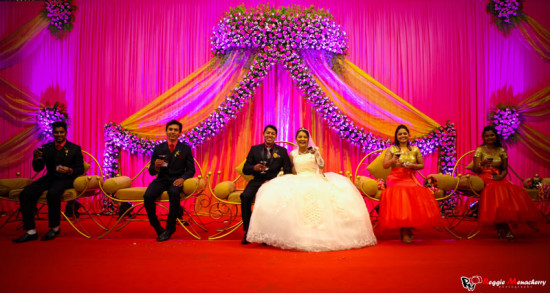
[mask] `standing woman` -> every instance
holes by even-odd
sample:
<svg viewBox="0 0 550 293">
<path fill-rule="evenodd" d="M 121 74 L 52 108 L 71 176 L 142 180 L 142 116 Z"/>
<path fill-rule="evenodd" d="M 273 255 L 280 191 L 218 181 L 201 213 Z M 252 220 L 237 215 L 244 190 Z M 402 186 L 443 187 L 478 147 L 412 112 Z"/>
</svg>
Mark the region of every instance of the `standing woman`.
<svg viewBox="0 0 550 293">
<path fill-rule="evenodd" d="M 380 204 L 379 221 L 380 226 L 384 229 L 400 229 L 401 238 L 404 243 L 411 243 L 413 238 L 412 229 L 416 228 L 432 226 L 439 226 L 441 217 L 439 207 L 432 192 L 428 189 L 418 184 L 414 176 L 415 170 L 420 170 L 424 168 L 424 163 L 419 148 L 415 146 L 410 146 L 409 136 L 410 132 L 405 125 L 399 125 L 395 131 L 394 140 L 394 145 L 390 146 L 386 151 L 383 163 L 384 168 L 392 168 L 386 182 L 387 188 L 383 191 Z"/>
<path fill-rule="evenodd" d="M 479 217 L 479 225 L 494 225 L 497 231 L 497 236 L 512 241 L 515 237 L 510 228 L 510 224 L 515 226 L 519 223 L 526 223 L 533 227 L 533 223 L 542 220 L 542 218 L 532 200 L 527 193 L 522 187 L 514 185 L 505 179 L 507 174 L 508 162 L 508 157 L 505 149 L 503 148 L 496 130 L 493 126 L 486 126 L 483 130 L 482 136 L 483 144 L 477 148 L 474 154 L 474 164 L 475 172 L 482 178 L 485 183 L 485 187 L 481 193 Z"/>
</svg>

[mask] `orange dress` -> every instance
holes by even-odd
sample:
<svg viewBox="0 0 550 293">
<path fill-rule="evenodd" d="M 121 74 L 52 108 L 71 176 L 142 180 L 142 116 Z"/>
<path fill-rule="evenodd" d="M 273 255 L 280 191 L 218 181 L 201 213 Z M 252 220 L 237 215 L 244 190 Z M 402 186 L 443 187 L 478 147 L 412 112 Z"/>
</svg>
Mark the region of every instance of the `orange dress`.
<svg viewBox="0 0 550 293">
<path fill-rule="evenodd" d="M 392 169 L 386 180 L 386 189 L 382 192 L 380 204 L 379 221 L 379 225 L 384 229 L 395 229 L 403 227 L 415 228 L 437 226 L 441 226 L 441 215 L 439 207 L 432 192 L 428 189 L 418 184 L 414 177 L 414 170 L 406 168 L 392 168 Z M 399 160 L 402 163 L 408 162 L 413 163 L 418 163 L 422 159 L 419 147 L 412 147 L 412 150 L 406 153 L 402 153 Z M 392 146 L 386 151 L 392 154 L 400 151 L 397 146 Z"/>
<path fill-rule="evenodd" d="M 478 147 L 473 155 L 481 160 L 488 158 L 493 158 L 492 168 L 483 168 L 480 176 L 486 184 L 481 194 L 479 216 L 479 223 L 483 225 L 491 225 L 505 222 L 514 225 L 519 223 L 536 222 L 543 220 L 539 212 L 531 198 L 523 188 L 515 185 L 505 179 L 498 181 L 492 179 L 492 175 L 498 171 L 502 165 L 503 160 L 508 158 L 504 148 L 500 148 L 494 153 L 490 153 L 483 147 Z"/>
</svg>

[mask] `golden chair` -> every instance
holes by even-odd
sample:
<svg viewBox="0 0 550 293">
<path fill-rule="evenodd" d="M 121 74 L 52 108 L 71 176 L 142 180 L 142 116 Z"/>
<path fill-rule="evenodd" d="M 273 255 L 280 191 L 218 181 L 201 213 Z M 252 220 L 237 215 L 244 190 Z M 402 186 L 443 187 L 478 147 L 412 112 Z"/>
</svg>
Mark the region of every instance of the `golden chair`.
<svg viewBox="0 0 550 293">
<path fill-rule="evenodd" d="M 377 224 L 376 217 L 380 199 L 383 190 L 383 186 L 386 181 L 388 176 L 391 171 L 391 168 L 384 169 L 383 162 L 386 151 L 386 149 L 379 149 L 371 152 L 365 155 L 359 163 L 353 175 L 355 185 L 364 197 L 375 203 L 369 212 L 375 227 Z M 454 192 L 450 192 L 456 184 L 452 181 L 444 180 L 451 176 L 440 174 L 433 174 L 425 177 L 421 172 L 417 171 L 416 174 L 420 175 L 423 180 L 431 178 L 443 183 L 444 184 L 438 185 L 439 191 L 431 190 L 437 202 L 441 202 L 448 199 L 453 196 Z M 447 226 L 443 226 L 443 229 L 457 239 L 462 239 Z M 359 175 L 366 169 L 372 178 L 370 177 Z M 416 177 L 412 177 L 418 185 L 423 186 Z M 377 157 L 369 163 L 369 159 L 377 153 Z M 438 232 L 443 230 L 439 227 L 434 227 Z"/>
<path fill-rule="evenodd" d="M 479 204 L 480 195 L 486 185 L 483 180 L 473 172 L 473 155 L 476 150 L 471 150 L 462 155 L 454 166 L 452 176 L 457 178 L 458 184 L 454 191 L 457 194 L 456 199 L 456 204 L 454 217 L 458 219 L 453 225 L 453 229 L 464 220 L 477 221 L 477 211 Z M 512 175 L 516 176 L 519 180 L 523 182 L 525 189 L 532 199 L 537 202 L 541 213 L 548 222 L 548 218 L 544 211 L 547 207 L 548 203 L 548 199 L 543 196 L 539 196 L 539 190 L 531 188 L 528 183 L 531 178 L 524 179 L 508 164 L 508 179 L 511 179 Z M 471 239 L 478 235 L 481 231 L 479 226 L 467 234 L 467 239 Z M 550 185 L 550 178 L 544 178 L 541 183 L 546 182 Z M 531 225 L 536 232 L 539 229 Z"/>
<path fill-rule="evenodd" d="M 220 182 L 212 189 L 212 172 L 208 172 L 207 177 L 208 184 L 207 185 L 211 194 L 214 198 L 216 202 L 209 204 L 209 214 L 211 218 L 217 221 L 222 221 L 224 225 L 218 229 L 216 233 L 211 236 L 207 239 L 212 240 L 220 239 L 230 234 L 242 225 L 242 220 L 240 217 L 240 209 L 241 201 L 240 196 L 244 189 L 236 186 L 243 184 L 244 182 L 244 187 L 250 180 L 254 179 L 253 175 L 246 175 L 241 171 L 246 161 L 245 159 L 234 169 L 239 175 L 233 180 Z M 294 146 L 297 146 L 294 143 L 285 141 L 277 141 L 274 143 L 282 143 Z M 220 178 L 221 170 L 216 173 L 218 174 L 217 178 Z"/>
<path fill-rule="evenodd" d="M 99 191 L 103 176 L 100 165 L 96 158 L 86 151 L 82 151 L 84 158 L 84 174 L 76 178 L 73 183 L 73 187 L 64 191 L 61 201 L 66 202 L 97 195 Z M 33 180 L 40 172 L 39 172 L 31 178 L 0 179 L 0 199 L 9 201 L 18 202 L 20 194 L 25 187 L 31 184 Z M 78 233 L 86 238 L 92 237 L 80 223 L 85 218 L 77 219 L 73 211 L 73 219 L 67 216 L 62 209 L 61 215 Z M 13 219 L 16 219 L 20 209 L 16 209 L 0 227 L 3 227 Z M 86 215 L 94 221 L 99 227 L 104 228 L 95 218 L 86 207 L 82 205 Z M 38 204 L 47 205 L 47 191 L 44 191 L 38 201 Z M 94 163 L 97 170 L 99 170 L 100 175 L 86 175 L 91 168 Z"/>
<path fill-rule="evenodd" d="M 118 206 L 123 203 L 130 203 L 133 205 L 125 211 L 122 215 L 116 215 L 118 218 L 114 224 L 104 233 L 97 238 L 101 239 L 116 229 L 118 231 L 133 221 L 146 221 L 146 219 L 132 219 L 125 217 L 129 213 L 137 208 L 143 208 L 144 196 L 147 187 L 132 187 L 132 182 L 142 174 L 146 170 L 149 168 L 149 163 L 141 169 L 139 173 L 132 178 L 125 176 L 119 176 L 105 180 L 100 186 L 102 191 L 105 196 Z M 183 191 L 180 195 L 180 201 L 186 201 L 199 196 L 205 188 L 205 182 L 202 170 L 196 159 L 194 159 L 196 167 L 199 171 L 199 176 L 185 180 L 183 186 Z M 182 221 L 178 217 L 177 221 L 188 233 L 196 239 L 202 239 L 193 227 L 189 225 L 190 223 Z M 161 203 L 170 202 L 166 191 L 156 200 L 157 206 L 167 210 L 169 209 Z M 205 231 L 208 231 L 203 225 L 196 221 L 186 208 L 184 212 L 190 220 L 196 224 L 200 228 Z"/>
</svg>

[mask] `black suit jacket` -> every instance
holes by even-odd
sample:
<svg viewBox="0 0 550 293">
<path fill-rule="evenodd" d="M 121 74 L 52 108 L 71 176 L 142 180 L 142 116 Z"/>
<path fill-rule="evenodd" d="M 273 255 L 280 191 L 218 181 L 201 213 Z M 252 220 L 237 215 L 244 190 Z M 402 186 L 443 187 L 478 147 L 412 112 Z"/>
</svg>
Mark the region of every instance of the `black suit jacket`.
<svg viewBox="0 0 550 293">
<path fill-rule="evenodd" d="M 190 146 L 188 144 L 178 141 L 176 145 L 173 153 L 170 153 L 168 143 L 164 142 L 156 146 L 155 146 L 149 169 L 149 173 L 154 176 L 158 174 L 158 178 L 162 179 L 163 177 L 171 178 L 181 178 L 185 179 L 192 178 L 195 173 L 194 161 Z M 168 163 L 168 167 L 161 167 L 159 172 L 157 172 L 154 165 L 155 160 L 159 159 L 159 155 L 166 155 L 166 159 Z"/>
<path fill-rule="evenodd" d="M 254 177 L 253 181 L 258 181 L 263 182 L 275 178 L 282 169 L 283 169 L 284 174 L 288 174 L 292 173 L 291 163 L 288 154 L 287 150 L 283 147 L 276 145 L 273 146 L 272 153 L 272 158 L 268 161 L 267 165 L 270 169 L 266 171 L 266 174 L 263 174 L 259 171 L 254 171 L 253 167 L 261 161 L 265 160 L 265 148 L 264 144 L 252 146 L 249 152 L 245 163 L 243 167 L 243 173 L 247 175 L 253 175 Z"/>
<path fill-rule="evenodd" d="M 64 147 L 59 151 L 56 150 L 54 141 L 43 145 L 42 146 L 42 153 L 43 151 L 42 159 L 33 160 L 32 165 L 35 172 L 41 171 L 45 165 L 47 172 L 46 176 L 59 179 L 73 179 L 83 174 L 84 170 L 82 151 L 80 146 L 66 140 Z M 73 169 L 73 173 L 70 175 L 57 172 L 55 168 L 59 165 L 69 167 Z"/>
</svg>

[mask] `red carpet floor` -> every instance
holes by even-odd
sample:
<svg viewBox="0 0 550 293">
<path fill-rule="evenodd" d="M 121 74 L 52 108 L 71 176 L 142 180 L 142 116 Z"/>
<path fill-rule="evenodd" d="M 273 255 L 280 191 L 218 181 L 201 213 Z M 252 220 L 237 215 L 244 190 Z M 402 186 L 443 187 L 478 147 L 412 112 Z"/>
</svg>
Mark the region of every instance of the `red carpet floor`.
<svg viewBox="0 0 550 293">
<path fill-rule="evenodd" d="M 433 230 L 417 232 L 414 244 L 406 245 L 399 242 L 397 233 L 377 232 L 379 244 L 373 247 L 346 251 L 315 253 L 290 251 L 254 244 L 244 246 L 240 244 L 241 231 L 236 232 L 226 239 L 217 241 L 195 240 L 180 227 L 171 240 L 161 243 L 155 242 L 153 229 L 145 222 L 132 223 L 123 230 L 111 233 L 108 239 L 85 239 L 79 235 L 64 221 L 61 226 L 62 232 L 58 238 L 49 242 L 36 241 L 15 245 L 10 239 L 21 235 L 22 231 L 17 229 L 18 223 L 9 224 L 0 231 L 0 248 L 2 252 L 0 263 L 0 292 L 227 292 L 468 292 L 461 284 L 461 277 L 479 276 L 488 281 L 529 280 L 550 281 L 550 224 L 543 225 L 538 233 L 524 227 L 516 229 L 517 240 L 512 242 L 496 239 L 494 230 L 485 230 L 473 240 L 453 240 L 448 233 Z M 481 283 L 472 292 L 550 292 L 550 283 L 543 286 L 493 286 Z M 83 223 L 96 237 L 101 231 L 89 220 Z M 473 227 L 471 223 L 464 223 L 458 231 L 464 235 Z M 38 224 L 39 235 L 47 232 L 47 223 L 41 220 Z M 204 238 L 211 233 L 203 233 Z"/>
</svg>

